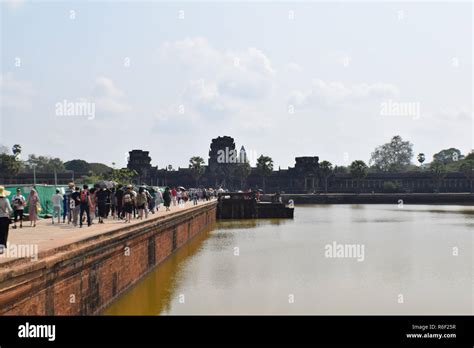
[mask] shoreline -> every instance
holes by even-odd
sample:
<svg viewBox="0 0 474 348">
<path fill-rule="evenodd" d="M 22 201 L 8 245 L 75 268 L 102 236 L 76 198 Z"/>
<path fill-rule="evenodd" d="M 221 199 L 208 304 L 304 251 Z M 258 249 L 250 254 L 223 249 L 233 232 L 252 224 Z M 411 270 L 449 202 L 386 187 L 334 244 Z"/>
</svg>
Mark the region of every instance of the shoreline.
<svg viewBox="0 0 474 348">
<path fill-rule="evenodd" d="M 474 205 L 474 193 L 363 193 L 359 194 L 347 193 L 330 193 L 328 194 L 280 194 L 284 203 L 288 203 L 289 200 L 293 200 L 295 204 L 398 204 L 416 204 L 439 205 Z M 272 195 L 266 194 L 262 197 L 265 201 L 270 200 Z"/>
</svg>

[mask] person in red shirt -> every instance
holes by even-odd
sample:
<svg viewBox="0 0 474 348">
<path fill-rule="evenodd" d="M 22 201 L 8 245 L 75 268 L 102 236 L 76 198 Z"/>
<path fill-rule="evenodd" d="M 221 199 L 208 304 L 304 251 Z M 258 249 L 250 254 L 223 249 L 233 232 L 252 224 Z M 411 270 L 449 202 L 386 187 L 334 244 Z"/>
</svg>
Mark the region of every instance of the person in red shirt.
<svg viewBox="0 0 474 348">
<path fill-rule="evenodd" d="M 177 202 L 177 192 L 176 188 L 173 187 L 171 191 L 172 200 L 173 206 L 176 206 Z"/>
</svg>

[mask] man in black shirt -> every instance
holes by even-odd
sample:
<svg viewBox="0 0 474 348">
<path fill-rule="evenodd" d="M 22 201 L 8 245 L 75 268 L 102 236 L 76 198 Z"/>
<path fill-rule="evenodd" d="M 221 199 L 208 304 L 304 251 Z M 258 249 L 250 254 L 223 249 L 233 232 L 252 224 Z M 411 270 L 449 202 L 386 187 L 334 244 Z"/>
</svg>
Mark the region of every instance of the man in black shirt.
<svg viewBox="0 0 474 348">
<path fill-rule="evenodd" d="M 104 223 L 103 219 L 106 218 L 106 207 L 107 201 L 109 198 L 110 191 L 109 191 L 104 187 L 96 193 L 96 198 L 97 202 L 99 219 L 99 223 Z"/>
<path fill-rule="evenodd" d="M 122 185 L 118 185 L 117 190 L 115 194 L 116 200 L 117 213 L 116 213 L 118 218 L 121 219 L 122 219 L 123 215 L 122 210 L 123 212 L 123 196 L 124 192 L 122 188 L 123 187 Z"/>
</svg>

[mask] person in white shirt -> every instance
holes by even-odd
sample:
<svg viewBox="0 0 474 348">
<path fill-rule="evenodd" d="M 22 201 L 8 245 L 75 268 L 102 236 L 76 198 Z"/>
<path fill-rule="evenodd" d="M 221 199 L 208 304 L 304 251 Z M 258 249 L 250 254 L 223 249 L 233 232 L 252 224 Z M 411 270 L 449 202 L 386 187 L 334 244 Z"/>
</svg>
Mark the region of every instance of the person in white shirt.
<svg viewBox="0 0 474 348">
<path fill-rule="evenodd" d="M 12 209 L 9 200 L 5 197 L 9 196 L 10 192 L 6 190 L 3 186 L 0 186 L 0 254 L 3 254 L 7 244 L 10 220 L 10 216 Z"/>
<path fill-rule="evenodd" d="M 61 209 L 62 204 L 63 206 L 63 197 L 61 194 L 59 189 L 56 189 L 56 193 L 52 196 L 53 209 L 52 222 L 54 225 L 54 220 L 57 215 L 57 220 L 58 224 L 60 223 Z"/>
<path fill-rule="evenodd" d="M 22 228 L 23 217 L 24 209 L 26 205 L 26 201 L 24 196 L 21 193 L 21 189 L 17 187 L 16 194 L 12 199 L 11 206 L 12 204 L 14 215 L 14 220 L 13 229 L 17 229 L 17 221 L 19 218 L 20 224 L 20 228 Z"/>
<path fill-rule="evenodd" d="M 158 212 L 163 198 L 163 196 L 160 190 L 159 189 L 156 191 L 155 200 L 155 207 L 157 212 Z"/>
</svg>

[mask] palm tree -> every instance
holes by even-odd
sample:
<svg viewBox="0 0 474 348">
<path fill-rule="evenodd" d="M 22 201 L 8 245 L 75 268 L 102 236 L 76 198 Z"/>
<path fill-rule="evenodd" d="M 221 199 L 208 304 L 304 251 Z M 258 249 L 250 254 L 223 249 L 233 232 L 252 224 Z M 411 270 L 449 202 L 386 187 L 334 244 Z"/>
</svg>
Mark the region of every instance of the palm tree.
<svg viewBox="0 0 474 348">
<path fill-rule="evenodd" d="M 269 176 L 272 174 L 273 170 L 273 162 L 272 158 L 267 156 L 261 155 L 257 160 L 257 172 L 262 178 L 262 184 L 264 192 L 265 190 L 265 177 Z"/>
<path fill-rule="evenodd" d="M 424 162 L 425 160 L 425 155 L 424 153 L 420 153 L 417 155 L 417 159 L 420 164 L 421 167 Z"/>
<path fill-rule="evenodd" d="M 12 148 L 12 152 L 16 159 L 20 159 L 20 155 L 22 151 L 22 149 L 21 145 L 18 144 L 14 144 Z"/>
<path fill-rule="evenodd" d="M 474 169 L 474 160 L 467 159 L 469 160 L 464 160 L 459 169 L 466 177 L 469 181 L 470 187 L 470 193 L 474 192 L 473 191 L 473 187 Z"/>
<path fill-rule="evenodd" d="M 363 160 L 356 160 L 351 163 L 350 168 L 350 172 L 352 176 L 356 179 L 357 179 L 358 185 L 357 184 L 358 188 L 359 194 L 361 190 L 361 181 L 367 176 L 368 172 L 368 167 Z"/>
<path fill-rule="evenodd" d="M 236 178 L 237 176 L 240 180 L 240 185 L 241 189 L 244 189 L 244 184 L 251 172 L 251 167 L 249 163 L 245 161 L 246 162 L 238 163 L 236 166 L 235 170 Z"/>
<path fill-rule="evenodd" d="M 328 178 L 332 175 L 333 171 L 333 167 L 331 163 L 328 161 L 322 161 L 319 166 L 319 168 L 320 174 L 324 181 L 325 193 L 329 192 L 328 191 Z"/>
<path fill-rule="evenodd" d="M 195 181 L 196 185 L 197 187 L 198 185 L 199 178 L 203 175 L 205 169 L 204 167 L 204 163 L 205 163 L 203 158 L 198 156 L 194 156 L 190 158 L 189 163 L 189 168 L 191 169 L 191 173 Z"/>
</svg>

